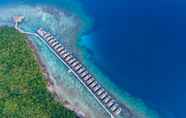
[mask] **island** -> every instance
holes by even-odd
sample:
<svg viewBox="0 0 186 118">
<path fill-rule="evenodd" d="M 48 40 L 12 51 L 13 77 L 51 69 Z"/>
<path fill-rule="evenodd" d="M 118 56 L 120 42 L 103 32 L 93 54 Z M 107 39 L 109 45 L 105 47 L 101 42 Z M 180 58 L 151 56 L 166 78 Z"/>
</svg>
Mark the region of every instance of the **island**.
<svg viewBox="0 0 186 118">
<path fill-rule="evenodd" d="M 44 73 L 44 69 L 39 61 L 38 61 L 36 53 L 34 53 L 34 48 L 31 44 L 27 39 L 26 35 L 20 33 L 13 28 L 7 27 L 1 27 L 0 30 L 0 116 L 3 116 L 5 118 L 25 118 L 29 116 L 31 118 L 74 118 L 76 117 L 75 113 L 63 107 L 63 104 L 62 104 L 56 100 L 55 96 L 50 93 L 47 89 L 47 82 Z"/>
<path fill-rule="evenodd" d="M 43 5 L 34 6 L 30 5 L 16 5 L 13 7 L 11 6 L 2 8 L 0 16 L 0 117 L 5 118 L 25 118 L 29 117 L 38 118 L 114 118 L 159 118 L 155 112 L 147 107 L 143 101 L 130 95 L 126 90 L 122 91 L 110 80 L 108 75 L 103 72 L 96 64 L 92 56 L 89 51 L 83 43 L 82 39 L 91 26 L 91 22 L 86 14 L 81 14 L 84 12 L 79 12 L 62 7 Z"/>
<path fill-rule="evenodd" d="M 112 118 L 116 117 L 117 116 L 121 113 L 125 116 L 130 117 L 132 116 L 131 110 L 126 107 L 126 106 L 119 103 L 116 98 L 105 89 L 95 78 L 88 70 L 86 66 L 85 66 L 70 52 L 56 39 L 55 38 L 51 33 L 46 31 L 41 28 L 40 28 L 35 32 L 30 32 L 22 30 L 19 26 L 23 21 L 24 20 L 24 16 L 14 16 L 13 18 L 15 22 L 15 29 L 24 34 L 31 35 L 36 37 L 46 43 L 48 44 L 46 44 L 51 51 L 69 70 L 69 72 L 73 72 L 72 73 L 86 88 L 92 95 L 96 100 L 111 117 Z"/>
</svg>

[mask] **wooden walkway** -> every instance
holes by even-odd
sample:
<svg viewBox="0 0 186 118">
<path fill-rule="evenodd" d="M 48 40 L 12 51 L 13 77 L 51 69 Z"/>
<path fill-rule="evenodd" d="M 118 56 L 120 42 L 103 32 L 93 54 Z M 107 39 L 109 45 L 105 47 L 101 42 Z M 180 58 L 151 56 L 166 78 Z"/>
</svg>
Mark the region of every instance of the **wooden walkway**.
<svg viewBox="0 0 186 118">
<path fill-rule="evenodd" d="M 54 36 L 50 33 L 45 31 L 41 28 L 37 30 L 37 34 L 45 40 L 50 48 L 52 48 L 55 53 L 60 60 L 67 66 L 76 77 L 76 78 L 80 80 L 80 81 L 89 91 L 104 108 L 112 117 L 119 115 L 122 111 L 122 108 L 115 98 L 113 98 L 111 94 L 107 91 L 104 88 L 93 76 L 87 69 L 73 54 L 66 50 L 58 40 L 54 38 Z"/>
</svg>

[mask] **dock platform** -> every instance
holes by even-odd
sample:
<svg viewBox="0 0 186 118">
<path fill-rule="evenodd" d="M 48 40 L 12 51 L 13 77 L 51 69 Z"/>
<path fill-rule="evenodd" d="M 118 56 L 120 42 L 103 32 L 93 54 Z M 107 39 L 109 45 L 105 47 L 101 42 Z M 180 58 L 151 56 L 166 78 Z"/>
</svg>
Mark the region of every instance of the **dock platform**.
<svg viewBox="0 0 186 118">
<path fill-rule="evenodd" d="M 55 38 L 52 34 L 46 31 L 41 28 L 39 28 L 36 32 L 41 38 L 45 40 L 48 45 L 57 55 L 63 62 L 71 71 L 75 76 L 75 77 L 81 81 L 81 82 L 89 91 L 111 116 L 114 117 L 119 115 L 123 112 L 126 112 L 126 110 L 111 94 L 107 91 L 105 89 L 95 78 L 81 62 L 70 52 L 56 39 Z"/>
</svg>

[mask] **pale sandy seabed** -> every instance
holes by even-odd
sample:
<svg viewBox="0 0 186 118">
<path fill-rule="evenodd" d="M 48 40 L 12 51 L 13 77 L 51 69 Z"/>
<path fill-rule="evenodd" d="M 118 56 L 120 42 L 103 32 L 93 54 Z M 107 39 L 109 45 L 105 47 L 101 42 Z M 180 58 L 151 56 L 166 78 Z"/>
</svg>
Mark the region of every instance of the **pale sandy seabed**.
<svg viewBox="0 0 186 118">
<path fill-rule="evenodd" d="M 64 45 L 78 57 L 79 57 L 86 66 L 89 67 L 89 70 L 94 73 L 99 82 L 103 84 L 105 88 L 118 98 L 120 101 L 131 109 L 134 115 L 134 118 L 158 118 L 157 114 L 153 111 L 147 108 L 142 101 L 135 99 L 127 94 L 127 93 L 119 90 L 113 83 L 109 81 L 108 77 L 101 73 L 101 72 L 97 67 L 92 64 L 87 55 L 86 50 L 80 48 L 76 45 L 79 37 L 80 32 L 82 32 L 82 29 L 86 29 L 85 25 L 90 23 L 84 23 L 84 19 L 82 19 L 75 14 L 65 11 L 61 10 L 57 10 L 56 8 L 36 6 L 32 7 L 33 6 L 21 6 L 14 6 L 5 7 L 0 9 L 0 26 L 6 25 L 13 26 L 14 24 L 12 17 L 17 15 L 21 15 L 25 16 L 25 19 L 21 26 L 25 31 L 35 32 L 37 28 L 42 27 L 47 30 L 53 33 L 57 39 L 61 41 Z M 31 41 L 35 48 L 40 59 L 46 70 L 47 74 L 45 73 L 46 77 L 49 79 L 52 84 L 49 84 L 48 89 L 52 92 L 56 94 L 61 102 L 65 103 L 65 106 L 83 115 L 87 118 L 111 118 L 104 110 L 96 101 L 93 97 L 86 89 L 72 74 L 68 72 L 68 70 L 63 63 L 58 60 L 51 52 L 47 47 L 46 44 L 39 39 L 33 36 L 29 36 L 29 40 Z"/>
</svg>

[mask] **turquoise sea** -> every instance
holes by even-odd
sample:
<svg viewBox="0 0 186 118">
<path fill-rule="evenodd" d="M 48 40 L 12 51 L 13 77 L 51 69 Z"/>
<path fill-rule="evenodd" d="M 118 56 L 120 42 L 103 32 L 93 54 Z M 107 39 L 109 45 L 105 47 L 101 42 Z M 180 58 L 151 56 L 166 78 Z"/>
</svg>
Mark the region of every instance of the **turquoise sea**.
<svg viewBox="0 0 186 118">
<path fill-rule="evenodd" d="M 25 30 L 33 32 L 39 27 L 43 27 L 54 34 L 67 48 L 73 52 L 82 60 L 84 64 L 88 66 L 90 71 L 94 73 L 99 82 L 103 84 L 115 97 L 130 108 L 134 114 L 134 118 L 185 118 L 186 94 L 184 90 L 186 81 L 185 75 L 186 69 L 184 52 L 186 52 L 184 36 L 186 22 L 184 2 L 181 0 L 161 1 L 150 1 L 144 0 L 140 1 L 134 0 L 130 1 L 116 0 L 95 0 L 91 1 L 87 0 L 40 0 L 38 3 L 38 0 L 8 0 L 0 2 L 0 25 L 6 25 L 13 26 L 12 15 L 23 15 L 27 18 L 21 26 Z M 67 70 L 51 52 L 44 43 L 34 37 L 29 38 L 36 46 L 43 62 L 45 63 L 52 78 L 55 78 L 56 85 L 60 86 L 62 91 L 61 96 L 70 101 L 84 111 L 93 111 L 88 115 L 92 116 L 95 114 L 94 118 L 110 118 L 95 100 L 77 80 L 71 75 L 65 72 Z M 63 87 L 61 87 L 61 83 L 63 83 Z M 95 101 L 91 103 L 88 101 Z"/>
</svg>

